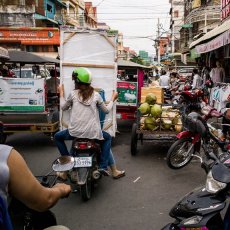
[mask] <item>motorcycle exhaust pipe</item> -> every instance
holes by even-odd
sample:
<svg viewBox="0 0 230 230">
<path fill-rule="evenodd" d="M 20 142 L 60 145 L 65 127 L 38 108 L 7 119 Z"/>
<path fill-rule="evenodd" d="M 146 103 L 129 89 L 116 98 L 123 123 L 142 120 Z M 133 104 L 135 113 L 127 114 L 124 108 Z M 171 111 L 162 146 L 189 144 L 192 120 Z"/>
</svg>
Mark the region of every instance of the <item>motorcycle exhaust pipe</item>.
<svg viewBox="0 0 230 230">
<path fill-rule="evenodd" d="M 101 176 L 100 172 L 98 170 L 94 170 L 92 173 L 92 175 L 93 179 L 98 180 Z"/>
</svg>

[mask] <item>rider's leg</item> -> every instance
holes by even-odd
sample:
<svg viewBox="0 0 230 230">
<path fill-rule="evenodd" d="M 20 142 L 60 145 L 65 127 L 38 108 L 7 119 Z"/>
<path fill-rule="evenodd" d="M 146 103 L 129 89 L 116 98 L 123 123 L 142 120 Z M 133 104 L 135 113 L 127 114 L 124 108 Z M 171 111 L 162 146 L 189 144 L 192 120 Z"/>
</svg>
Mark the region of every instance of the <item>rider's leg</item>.
<svg viewBox="0 0 230 230">
<path fill-rule="evenodd" d="M 99 166 L 99 170 L 103 171 L 105 173 L 103 174 L 108 174 L 109 176 L 108 167 L 108 163 L 110 154 L 111 144 L 112 137 L 107 132 L 101 131 L 103 132 L 103 136 L 104 140 L 103 142 L 101 156 Z"/>
<path fill-rule="evenodd" d="M 60 131 L 55 134 L 54 136 L 54 140 L 61 155 L 64 156 L 69 156 L 70 154 L 65 143 L 65 140 L 73 140 L 74 138 L 69 133 L 68 129 L 66 129 L 61 131 Z M 65 180 L 67 179 L 67 176 L 68 172 L 66 171 L 62 172 L 57 172 L 57 175 L 60 179 Z"/>
<path fill-rule="evenodd" d="M 60 131 L 55 134 L 54 136 L 54 140 L 61 155 L 70 155 L 66 145 L 65 142 L 65 140 L 72 140 L 75 138 L 73 137 L 69 134 L 68 128 L 64 130 Z"/>
</svg>

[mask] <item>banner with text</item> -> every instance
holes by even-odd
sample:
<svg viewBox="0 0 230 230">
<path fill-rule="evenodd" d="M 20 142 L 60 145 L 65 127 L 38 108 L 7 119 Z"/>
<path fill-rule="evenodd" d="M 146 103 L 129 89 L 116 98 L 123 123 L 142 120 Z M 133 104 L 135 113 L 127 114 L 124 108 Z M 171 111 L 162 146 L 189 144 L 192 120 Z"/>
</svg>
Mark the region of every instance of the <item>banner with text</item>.
<svg viewBox="0 0 230 230">
<path fill-rule="evenodd" d="M 45 94 L 44 79 L 30 79 L 8 78 L 3 78 L 1 79 L 0 80 L 0 111 L 44 111 L 45 109 Z"/>
</svg>

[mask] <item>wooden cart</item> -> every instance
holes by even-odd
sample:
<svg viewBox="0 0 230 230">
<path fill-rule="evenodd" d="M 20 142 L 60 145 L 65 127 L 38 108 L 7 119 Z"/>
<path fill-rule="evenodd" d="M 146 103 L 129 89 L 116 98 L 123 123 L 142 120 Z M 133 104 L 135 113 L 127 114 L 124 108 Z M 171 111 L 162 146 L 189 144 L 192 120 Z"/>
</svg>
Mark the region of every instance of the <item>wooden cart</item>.
<svg viewBox="0 0 230 230">
<path fill-rule="evenodd" d="M 156 128 L 152 130 L 147 130 L 143 128 L 143 125 L 141 121 L 146 116 L 141 115 L 139 111 L 137 111 L 136 120 L 136 122 L 132 124 L 131 139 L 131 155 L 136 155 L 138 150 L 138 142 L 139 140 L 142 146 L 144 142 L 154 142 L 158 143 L 167 142 L 172 142 L 176 140 L 176 136 L 180 130 L 176 129 L 174 125 L 169 129 L 165 129 L 163 123 L 163 119 L 167 119 L 166 117 L 160 116 L 158 119 L 157 124 L 158 124 Z M 165 106 L 169 106 L 173 108 L 172 105 L 163 105 Z M 180 114 L 179 109 L 175 108 L 178 112 Z M 182 131 L 182 123 L 181 125 L 181 129 Z"/>
</svg>

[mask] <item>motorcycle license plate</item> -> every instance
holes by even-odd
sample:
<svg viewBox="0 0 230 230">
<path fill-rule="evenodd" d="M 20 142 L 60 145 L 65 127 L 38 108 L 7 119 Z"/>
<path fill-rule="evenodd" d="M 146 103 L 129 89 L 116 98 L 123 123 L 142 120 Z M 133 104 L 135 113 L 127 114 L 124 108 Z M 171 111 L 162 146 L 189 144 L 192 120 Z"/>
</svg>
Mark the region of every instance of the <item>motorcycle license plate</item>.
<svg viewBox="0 0 230 230">
<path fill-rule="evenodd" d="M 74 166 L 75 168 L 84 167 L 91 167 L 92 165 L 92 157 L 75 157 L 74 160 L 75 158 L 75 162 Z"/>
</svg>

